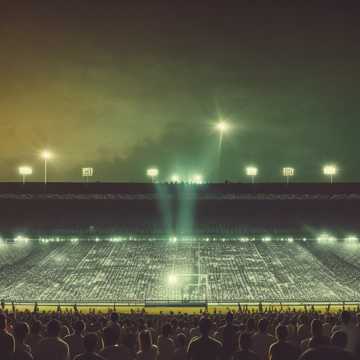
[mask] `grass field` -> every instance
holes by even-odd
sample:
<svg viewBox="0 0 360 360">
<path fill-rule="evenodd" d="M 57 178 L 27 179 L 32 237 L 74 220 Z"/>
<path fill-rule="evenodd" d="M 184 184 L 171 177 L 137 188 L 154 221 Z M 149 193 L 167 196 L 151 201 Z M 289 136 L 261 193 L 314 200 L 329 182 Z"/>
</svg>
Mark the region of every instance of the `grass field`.
<svg viewBox="0 0 360 360">
<path fill-rule="evenodd" d="M 149 314 L 168 314 L 172 313 L 177 314 L 199 314 L 207 309 L 204 307 L 143 307 L 138 305 L 134 306 L 120 306 L 115 306 L 115 310 L 119 313 L 125 314 L 129 314 L 132 312 L 140 312 L 144 310 Z M 291 311 L 294 309 L 297 311 L 311 311 L 311 305 L 307 305 L 305 310 L 305 305 L 299 304 L 283 305 L 275 304 L 271 305 L 267 304 L 263 304 L 263 309 L 268 308 L 279 311 Z M 77 305 L 78 310 L 83 313 L 93 312 L 91 311 L 106 313 L 114 311 L 114 306 L 108 304 L 100 305 Z M 238 311 L 238 305 L 219 305 L 208 305 L 208 311 L 210 314 L 215 313 L 225 313 L 229 311 Z M 330 312 L 335 313 L 344 309 L 352 311 L 357 311 L 359 305 L 355 304 L 347 304 L 343 306 L 342 304 L 332 304 L 330 308 Z M 40 312 L 57 311 L 57 305 L 39 304 L 38 306 Z M 35 305 L 31 304 L 16 304 L 15 306 L 17 311 L 33 311 Z M 328 306 L 325 304 L 320 304 L 318 305 L 314 305 L 314 310 L 323 313 L 327 311 Z M 61 310 L 65 312 L 68 311 L 74 311 L 73 306 L 69 305 L 61 305 Z M 247 310 L 251 312 L 260 310 L 258 305 L 248 305 Z M 5 310 L 12 311 L 12 305 L 6 305 Z M 242 307 L 244 310 L 244 305 Z"/>
</svg>

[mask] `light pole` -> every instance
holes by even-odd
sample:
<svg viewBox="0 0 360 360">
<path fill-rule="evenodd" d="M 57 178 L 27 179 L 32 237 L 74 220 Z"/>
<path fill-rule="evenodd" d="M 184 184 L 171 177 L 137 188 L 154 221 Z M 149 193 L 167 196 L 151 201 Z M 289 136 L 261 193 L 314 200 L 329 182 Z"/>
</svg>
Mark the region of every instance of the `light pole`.
<svg viewBox="0 0 360 360">
<path fill-rule="evenodd" d="M 151 178 L 153 184 L 155 182 L 155 178 L 158 177 L 159 173 L 159 170 L 156 168 L 155 167 L 147 169 L 147 176 Z"/>
<path fill-rule="evenodd" d="M 257 176 L 258 172 L 258 168 L 254 166 L 250 166 L 246 167 L 245 171 L 247 176 L 251 177 L 252 184 L 254 184 L 255 176 Z"/>
<path fill-rule="evenodd" d="M 47 182 L 47 161 L 52 158 L 52 153 L 46 150 L 44 150 L 41 154 L 41 156 L 44 161 L 44 183 L 46 186 Z"/>
<path fill-rule="evenodd" d="M 18 168 L 18 172 L 19 174 L 22 178 L 22 183 L 25 184 L 26 180 L 26 176 L 31 175 L 33 172 L 32 167 L 28 166 L 21 166 Z"/>
<path fill-rule="evenodd" d="M 338 170 L 336 166 L 337 165 L 330 164 L 329 165 L 325 165 L 323 168 L 323 174 L 330 177 L 330 182 L 332 185 L 333 181 L 333 177 L 337 174 Z"/>
<path fill-rule="evenodd" d="M 229 129 L 229 125 L 226 121 L 222 120 L 220 120 L 215 126 L 215 130 L 219 132 L 219 136 L 218 153 L 217 175 L 220 181 L 221 162 L 222 144 L 223 140 L 223 136 Z"/>
<path fill-rule="evenodd" d="M 295 175 L 295 169 L 291 167 L 284 167 L 282 170 L 284 178 L 285 176 L 286 178 L 286 183 L 289 184 L 289 179 Z"/>
</svg>

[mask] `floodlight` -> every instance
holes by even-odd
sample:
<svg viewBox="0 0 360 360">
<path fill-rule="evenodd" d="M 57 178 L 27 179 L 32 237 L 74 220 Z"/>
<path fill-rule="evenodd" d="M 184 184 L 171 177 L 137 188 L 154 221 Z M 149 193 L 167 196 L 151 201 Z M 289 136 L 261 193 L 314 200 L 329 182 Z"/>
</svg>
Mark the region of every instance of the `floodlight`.
<svg viewBox="0 0 360 360">
<path fill-rule="evenodd" d="M 284 167 L 282 170 L 283 176 L 287 178 L 286 179 L 287 183 L 289 183 L 289 178 L 294 176 L 295 174 L 295 169 L 292 167 Z"/>
<path fill-rule="evenodd" d="M 258 168 L 253 166 L 250 166 L 246 167 L 245 171 L 247 176 L 250 176 L 252 180 L 252 183 L 254 183 L 254 179 L 256 175 L 257 177 L 258 172 Z"/>
<path fill-rule="evenodd" d="M 337 165 L 329 164 L 330 165 L 325 165 L 323 168 L 323 174 L 330 177 L 330 181 L 332 184 L 333 180 L 333 176 L 335 176 L 337 174 L 338 170 L 336 166 Z"/>
<path fill-rule="evenodd" d="M 176 285 L 176 284 L 178 280 L 177 275 L 175 274 L 169 274 L 168 277 L 167 282 L 168 280 L 168 284 L 172 286 Z"/>
<path fill-rule="evenodd" d="M 171 176 L 171 182 L 174 183 L 180 183 L 181 181 L 181 179 L 179 175 L 174 174 L 174 175 Z"/>
<path fill-rule="evenodd" d="M 345 237 L 344 241 L 348 243 L 355 243 L 359 241 L 358 237 L 354 235 L 350 235 L 346 237 Z"/>
<path fill-rule="evenodd" d="M 223 121 L 218 122 L 215 127 L 220 133 L 222 133 L 226 132 L 229 128 L 228 122 L 227 124 L 226 122 L 222 120 Z"/>
<path fill-rule="evenodd" d="M 46 186 L 47 182 L 47 160 L 51 159 L 53 156 L 53 154 L 49 151 L 47 150 L 45 150 L 41 152 L 41 157 L 44 161 L 44 183 Z"/>
<path fill-rule="evenodd" d="M 154 183 L 154 179 L 159 175 L 159 170 L 156 168 L 155 167 L 147 169 L 147 176 L 151 178 Z"/>
<path fill-rule="evenodd" d="M 196 184 L 201 184 L 203 183 L 203 179 L 202 175 L 198 174 L 195 174 L 192 179 L 192 182 Z"/>
<path fill-rule="evenodd" d="M 43 152 L 42 150 L 41 157 L 45 160 L 47 160 L 53 157 L 52 153 L 50 151 L 46 150 L 44 150 Z"/>
<path fill-rule="evenodd" d="M 31 175 L 32 175 L 33 171 L 32 167 L 28 166 L 21 166 L 18 168 L 18 172 L 22 179 L 23 184 L 24 184 L 26 180 L 26 176 Z"/>
</svg>

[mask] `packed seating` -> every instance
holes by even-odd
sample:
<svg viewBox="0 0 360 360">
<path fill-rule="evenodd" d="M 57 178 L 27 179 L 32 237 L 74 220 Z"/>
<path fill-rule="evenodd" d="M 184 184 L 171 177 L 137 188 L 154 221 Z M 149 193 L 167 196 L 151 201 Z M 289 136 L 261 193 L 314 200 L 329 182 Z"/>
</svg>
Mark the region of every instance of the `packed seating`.
<svg viewBox="0 0 360 360">
<path fill-rule="evenodd" d="M 171 300 L 182 301 L 204 301 L 212 303 L 267 302 L 328 302 L 357 301 L 360 296 L 360 285 L 358 281 L 360 274 L 360 245 L 356 243 L 350 245 L 340 242 L 333 244 L 322 244 L 315 241 L 253 241 L 241 239 L 211 239 L 177 239 L 177 241 L 147 239 L 122 241 L 94 240 L 71 240 L 45 242 L 34 240 L 24 242 L 4 243 L 0 244 L 0 297 L 8 301 L 49 302 L 145 302 L 150 300 L 165 301 Z"/>
</svg>

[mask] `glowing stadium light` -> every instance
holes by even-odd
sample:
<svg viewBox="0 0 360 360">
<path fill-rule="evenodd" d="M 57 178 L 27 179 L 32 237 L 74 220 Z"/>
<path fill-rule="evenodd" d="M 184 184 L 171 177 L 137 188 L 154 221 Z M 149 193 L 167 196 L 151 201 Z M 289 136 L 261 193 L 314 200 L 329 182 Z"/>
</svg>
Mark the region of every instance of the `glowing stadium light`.
<svg viewBox="0 0 360 360">
<path fill-rule="evenodd" d="M 195 174 L 192 178 L 192 181 L 190 182 L 197 184 L 202 184 L 203 182 L 203 176 L 199 174 Z"/>
<path fill-rule="evenodd" d="M 94 174 L 94 169 L 91 167 L 85 167 L 81 169 L 82 177 L 85 178 L 86 182 L 88 182 L 90 176 L 91 178 Z"/>
<path fill-rule="evenodd" d="M 152 182 L 154 182 L 156 177 L 158 177 L 159 173 L 159 170 L 156 168 L 155 167 L 147 169 L 147 176 L 151 178 Z"/>
<path fill-rule="evenodd" d="M 170 179 L 172 183 L 180 183 L 181 181 L 181 179 L 179 175 L 175 174 L 173 174 Z"/>
<path fill-rule="evenodd" d="M 249 166 L 245 168 L 246 175 L 250 177 L 251 177 L 252 181 L 253 184 L 254 182 L 255 177 L 258 175 L 258 168 L 254 166 Z"/>
<path fill-rule="evenodd" d="M 22 235 L 18 235 L 14 238 L 14 242 L 20 242 L 27 243 L 30 239 L 27 237 Z"/>
<path fill-rule="evenodd" d="M 40 155 L 41 157 L 44 161 L 44 183 L 46 186 L 47 182 L 47 161 L 53 158 L 53 154 L 49 151 L 47 150 L 43 150 Z"/>
<path fill-rule="evenodd" d="M 171 237 L 169 239 L 170 242 L 175 243 L 177 242 L 177 237 L 175 236 Z"/>
<path fill-rule="evenodd" d="M 333 177 L 337 174 L 338 170 L 336 166 L 337 165 L 330 164 L 329 165 L 325 165 L 323 168 L 323 174 L 330 177 L 330 183 L 333 183 Z"/>
<path fill-rule="evenodd" d="M 215 127 L 221 134 L 229 130 L 229 124 L 223 120 L 222 120 L 218 122 Z"/>
<path fill-rule="evenodd" d="M 19 174 L 22 178 L 22 183 L 25 184 L 26 180 L 26 176 L 32 175 L 33 171 L 32 167 L 28 166 L 21 166 L 18 168 L 18 172 Z"/>
<path fill-rule="evenodd" d="M 271 241 L 271 237 L 270 236 L 266 236 L 261 239 L 263 242 L 270 242 Z"/>
<path fill-rule="evenodd" d="M 357 236 L 353 235 L 350 235 L 346 237 L 345 236 L 344 241 L 347 243 L 357 243 L 359 242 L 359 238 Z"/>
<path fill-rule="evenodd" d="M 289 182 L 290 178 L 294 176 L 295 174 L 295 169 L 292 167 L 284 167 L 282 170 L 283 175 L 286 179 L 287 185 Z"/>
<path fill-rule="evenodd" d="M 178 280 L 178 278 L 176 274 L 169 274 L 167 280 L 168 284 L 171 286 L 175 286 L 177 284 Z"/>
<path fill-rule="evenodd" d="M 317 241 L 320 243 L 331 243 L 336 242 L 337 238 L 333 236 L 326 233 L 323 233 L 321 234 L 317 237 Z"/>
</svg>

